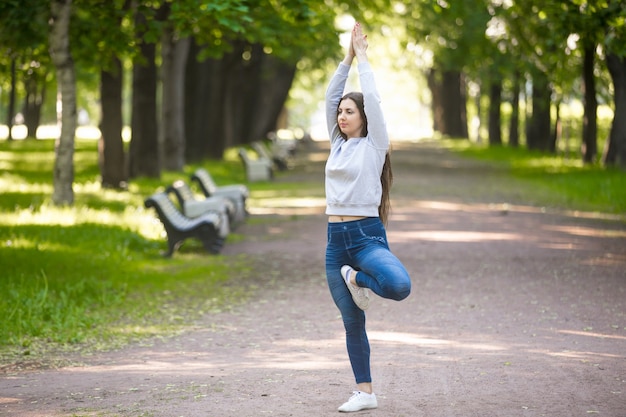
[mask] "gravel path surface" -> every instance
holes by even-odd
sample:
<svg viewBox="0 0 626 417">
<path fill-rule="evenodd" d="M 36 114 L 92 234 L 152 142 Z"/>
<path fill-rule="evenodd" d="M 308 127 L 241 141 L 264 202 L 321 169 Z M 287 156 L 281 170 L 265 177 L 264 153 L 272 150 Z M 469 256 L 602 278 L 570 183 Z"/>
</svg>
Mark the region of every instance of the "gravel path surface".
<svg viewBox="0 0 626 417">
<path fill-rule="evenodd" d="M 441 416 L 470 417 L 475 416 L 626 417 L 626 222 L 595 215 L 548 210 L 524 204 L 513 182 L 500 178 L 498 168 L 457 158 L 431 144 L 398 143 L 394 148 L 394 206 L 388 232 L 392 250 L 403 260 L 413 278 L 413 294 L 401 303 L 374 298 L 367 315 L 374 383 L 380 408 L 357 413 L 364 416 Z M 341 320 L 327 289 L 324 275 L 325 221 L 320 196 L 288 207 L 261 208 L 252 213 L 264 221 L 250 221 L 239 230 L 247 239 L 225 246 L 223 256 L 250 255 L 257 287 L 249 303 L 204 318 L 193 331 L 168 339 L 85 358 L 84 366 L 9 374 L 0 377 L 0 416 L 332 416 L 355 387 L 347 357 Z M 324 146 L 317 144 L 299 155 L 296 168 L 278 181 L 323 179 Z"/>
</svg>

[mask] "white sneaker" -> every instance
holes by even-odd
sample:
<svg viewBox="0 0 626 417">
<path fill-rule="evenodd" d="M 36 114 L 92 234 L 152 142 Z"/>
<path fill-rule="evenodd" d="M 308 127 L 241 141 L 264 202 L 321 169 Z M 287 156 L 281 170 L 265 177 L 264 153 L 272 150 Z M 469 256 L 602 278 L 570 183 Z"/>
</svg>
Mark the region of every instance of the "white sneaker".
<svg viewBox="0 0 626 417">
<path fill-rule="evenodd" d="M 356 305 L 362 310 L 366 310 L 369 306 L 370 299 L 369 298 L 369 293 L 368 289 L 356 286 L 350 283 L 350 282 L 347 278 L 351 271 L 354 271 L 354 269 L 348 265 L 344 265 L 341 269 L 341 274 L 349 290 Z"/>
<path fill-rule="evenodd" d="M 376 397 L 374 393 L 370 394 L 364 392 L 358 391 L 354 391 L 350 399 L 338 408 L 338 412 L 354 412 L 362 410 L 371 409 L 377 408 L 377 401 Z"/>
</svg>

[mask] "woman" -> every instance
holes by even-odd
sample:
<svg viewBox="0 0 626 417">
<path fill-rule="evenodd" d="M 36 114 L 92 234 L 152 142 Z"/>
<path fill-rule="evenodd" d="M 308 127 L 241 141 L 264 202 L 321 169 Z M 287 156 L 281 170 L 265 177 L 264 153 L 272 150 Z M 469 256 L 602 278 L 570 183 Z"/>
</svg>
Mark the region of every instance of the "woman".
<svg viewBox="0 0 626 417">
<path fill-rule="evenodd" d="M 334 74 L 326 93 L 326 115 L 331 147 L 325 170 L 328 225 L 328 239 L 326 253 L 326 272 L 329 288 L 334 301 L 341 313 L 346 333 L 347 350 L 358 389 L 338 410 L 342 412 L 353 412 L 377 407 L 377 400 L 373 390 L 370 369 L 370 349 L 365 327 L 365 311 L 369 305 L 369 290 L 381 297 L 400 301 L 407 297 L 411 288 L 410 277 L 402 264 L 389 250 L 384 225 L 389 209 L 389 190 L 392 178 L 389 157 L 389 140 L 373 73 L 367 59 L 367 38 L 358 22 L 353 29 L 349 51 Z M 355 56 L 358 61 L 358 68 L 362 93 L 353 92 L 342 96 L 351 64 Z"/>
</svg>

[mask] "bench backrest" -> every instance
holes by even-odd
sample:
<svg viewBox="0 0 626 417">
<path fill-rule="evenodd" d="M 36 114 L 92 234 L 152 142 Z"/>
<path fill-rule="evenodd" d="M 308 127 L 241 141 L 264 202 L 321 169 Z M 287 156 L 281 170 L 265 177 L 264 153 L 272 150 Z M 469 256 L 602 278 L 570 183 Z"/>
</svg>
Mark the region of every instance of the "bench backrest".
<svg viewBox="0 0 626 417">
<path fill-rule="evenodd" d="M 198 168 L 191 177 L 192 180 L 196 180 L 202 189 L 203 193 L 207 196 L 209 196 L 215 193 L 217 189 L 217 186 L 208 171 L 202 168 Z"/>
<path fill-rule="evenodd" d="M 167 194 L 162 192 L 160 193 L 155 193 L 144 202 L 147 207 L 154 207 L 162 217 L 163 222 L 167 221 L 173 226 L 178 229 L 184 229 L 190 222 L 178 209 L 170 199 Z"/>
<path fill-rule="evenodd" d="M 262 143 L 258 141 L 254 141 L 251 145 L 255 151 L 256 151 L 260 158 L 263 158 L 271 160 L 272 158 L 266 146 Z"/>
<path fill-rule="evenodd" d="M 248 154 L 246 149 L 240 147 L 238 151 L 238 153 L 240 157 L 243 161 L 246 166 L 250 165 L 251 159 Z"/>
<path fill-rule="evenodd" d="M 184 202 L 193 201 L 196 199 L 191 189 L 188 184 L 181 180 L 176 180 L 169 188 L 168 186 L 168 191 L 173 191 L 176 195 L 179 200 L 180 206 L 184 205 Z"/>
</svg>

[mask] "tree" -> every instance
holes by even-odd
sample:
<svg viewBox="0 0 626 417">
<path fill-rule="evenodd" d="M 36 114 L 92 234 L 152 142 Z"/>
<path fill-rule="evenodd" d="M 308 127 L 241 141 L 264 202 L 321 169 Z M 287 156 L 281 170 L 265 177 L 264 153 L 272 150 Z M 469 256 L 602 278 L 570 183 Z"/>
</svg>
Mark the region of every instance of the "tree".
<svg viewBox="0 0 626 417">
<path fill-rule="evenodd" d="M 596 143 L 597 91 L 595 84 L 597 67 L 594 62 L 597 56 L 606 64 L 613 80 L 615 108 L 610 137 L 606 144 L 603 161 L 607 165 L 621 164 L 619 156 L 622 143 L 626 143 L 626 126 L 622 122 L 623 118 L 620 114 L 626 107 L 624 95 L 620 91 L 621 85 L 622 59 L 626 54 L 626 4 L 620 1 L 604 0 L 585 1 L 581 0 L 562 1 L 554 0 L 540 2 L 533 0 L 518 0 L 513 3 L 502 2 L 499 9 L 507 22 L 510 45 L 519 50 L 518 55 L 524 56 L 546 75 L 549 74 L 550 84 L 556 87 L 562 86 L 561 92 L 573 90 L 575 78 L 582 78 L 584 110 L 582 122 L 583 128 L 583 160 L 590 163 L 594 160 L 597 147 Z M 576 73 L 570 69 L 580 67 L 580 72 Z M 571 47 L 569 43 L 576 43 L 580 47 Z"/>
<path fill-rule="evenodd" d="M 99 146 L 100 157 L 101 183 L 104 188 L 125 188 L 128 178 L 122 132 L 123 124 L 122 107 L 123 99 L 122 94 L 123 70 L 121 61 L 114 56 L 110 65 L 110 69 L 101 71 L 100 84 L 100 94 L 102 117 L 99 127 L 102 135 Z"/>
<path fill-rule="evenodd" d="M 130 145 L 129 164 L 129 174 L 131 178 L 143 176 L 156 178 L 160 178 L 161 168 L 158 140 L 157 109 L 157 69 L 155 61 L 156 53 L 156 47 L 154 39 L 157 35 L 150 26 L 156 12 L 156 10 L 140 5 L 135 11 L 135 21 L 136 41 L 139 46 L 139 54 L 133 59 L 132 86 L 132 108 L 131 125 L 132 137 Z"/>
<path fill-rule="evenodd" d="M 78 68 L 82 69 L 83 74 L 99 74 L 99 78 L 93 77 L 98 86 L 100 111 L 101 118 L 98 124 L 101 135 L 98 146 L 102 188 L 126 189 L 128 179 L 127 160 L 122 135 L 124 125 L 123 112 L 123 96 L 124 62 L 129 62 L 135 50 L 132 40 L 132 32 L 130 4 L 132 0 L 74 0 L 74 16 L 71 28 L 72 39 L 81 39 L 73 44 L 73 53 Z"/>
<path fill-rule="evenodd" d="M 626 56 L 621 57 L 616 54 L 607 54 L 606 60 L 609 71 L 613 80 L 614 90 L 615 114 L 609 137 L 603 158 L 605 164 L 626 168 L 626 116 L 626 77 Z"/>
<path fill-rule="evenodd" d="M 18 94 L 25 95 L 22 112 L 27 130 L 27 136 L 35 137 L 36 131 L 39 124 L 40 114 L 45 95 L 48 70 L 50 63 L 48 44 L 48 19 L 50 12 L 50 5 L 48 0 L 32 0 L 26 8 L 19 2 L 0 2 L 0 61 L 0 74 L 9 79 L 9 99 L 7 117 L 7 122 L 10 134 L 19 100 Z M 9 73 L 3 72 L 4 68 L 9 68 Z"/>
<path fill-rule="evenodd" d="M 161 44 L 162 56 L 162 65 L 161 69 L 163 89 L 162 110 L 162 140 L 163 148 L 162 157 L 164 169 L 181 171 L 185 163 L 185 152 L 186 140 L 184 124 L 185 102 L 184 98 L 185 88 L 185 68 L 192 38 L 186 37 L 179 40 L 171 25 L 166 24 L 163 32 Z"/>
<path fill-rule="evenodd" d="M 8 128 L 8 139 L 9 141 L 13 139 L 12 134 L 13 121 L 15 112 L 15 100 L 16 96 L 15 92 L 16 88 L 16 58 L 13 56 L 11 56 L 10 69 L 10 82 L 9 101 L 7 115 L 6 124 Z"/>
<path fill-rule="evenodd" d="M 333 10 L 325 3 L 313 0 L 290 0 L 282 2 L 261 1 L 246 2 L 249 11 L 236 24 L 227 26 L 219 38 L 215 38 L 212 31 L 205 31 L 196 36 L 189 57 L 187 72 L 186 124 L 187 154 L 190 158 L 212 157 L 221 159 L 224 148 L 264 138 L 268 132 L 275 130 L 297 67 L 305 59 L 320 65 L 325 58 L 337 52 L 326 45 L 336 45 Z"/>
<path fill-rule="evenodd" d="M 614 99 L 614 117 L 609 138 L 606 143 L 603 158 L 604 164 L 611 166 L 618 166 L 626 169 L 626 50 L 626 4 L 620 1 L 609 1 L 602 16 L 607 23 L 603 44 L 606 50 L 606 65 L 613 81 Z"/>
<path fill-rule="evenodd" d="M 50 53 L 57 72 L 58 93 L 61 101 L 61 109 L 59 120 L 61 126 L 60 135 L 56 142 L 55 149 L 56 155 L 54 169 L 54 190 L 52 196 L 53 204 L 60 205 L 73 204 L 74 197 L 72 185 L 74 177 L 73 161 L 74 147 L 74 140 L 76 125 L 76 84 L 74 63 L 71 55 L 69 39 L 69 29 L 72 0 L 51 0 L 50 27 Z"/>
<path fill-rule="evenodd" d="M 407 1 L 400 10 L 407 25 L 407 31 L 414 42 L 422 45 L 433 54 L 432 64 L 428 71 L 428 84 L 431 91 L 434 129 L 445 135 L 460 138 L 468 138 L 467 115 L 466 103 L 467 99 L 467 90 L 466 85 L 468 74 L 484 56 L 484 51 L 488 42 L 485 36 L 485 31 L 490 17 L 483 2 L 469 2 L 461 0 L 451 0 L 438 2 L 422 1 L 416 3 Z M 490 80 L 486 82 L 477 84 L 490 85 Z"/>
</svg>

